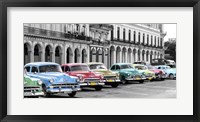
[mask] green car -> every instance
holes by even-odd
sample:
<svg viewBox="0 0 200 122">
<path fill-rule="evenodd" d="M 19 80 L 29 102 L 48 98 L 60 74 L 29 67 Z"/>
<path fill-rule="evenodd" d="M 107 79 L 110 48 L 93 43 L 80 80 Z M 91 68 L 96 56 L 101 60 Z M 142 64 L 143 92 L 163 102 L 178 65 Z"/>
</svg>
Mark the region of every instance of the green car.
<svg viewBox="0 0 200 122">
<path fill-rule="evenodd" d="M 119 78 L 119 73 L 113 72 L 111 70 L 107 69 L 105 65 L 103 63 L 99 62 L 91 62 L 87 64 L 89 65 L 88 66 L 91 68 L 89 69 L 95 72 L 95 73 L 99 73 L 103 75 L 104 76 L 103 81 L 105 84 L 106 85 L 110 85 L 114 88 L 118 87 L 119 83 L 121 82 Z"/>
<path fill-rule="evenodd" d="M 144 65 L 140 64 L 133 64 L 133 67 L 141 73 L 145 75 L 146 79 L 152 81 L 154 79 L 156 79 L 155 73 L 149 70 L 148 71 L 148 67 Z"/>
<path fill-rule="evenodd" d="M 24 71 L 24 97 L 36 97 L 43 96 L 44 94 L 42 88 L 42 82 L 41 80 L 36 78 L 32 78 L 26 74 L 26 71 Z"/>
<path fill-rule="evenodd" d="M 143 81 L 146 80 L 146 77 L 132 66 L 132 64 L 128 63 L 115 63 L 117 64 L 113 64 L 110 69 L 110 70 L 114 72 L 118 72 L 120 75 L 120 79 L 123 85 L 124 84 L 125 84 L 129 82 L 130 81 L 136 81 L 140 83 L 141 83 L 145 82 Z"/>
</svg>

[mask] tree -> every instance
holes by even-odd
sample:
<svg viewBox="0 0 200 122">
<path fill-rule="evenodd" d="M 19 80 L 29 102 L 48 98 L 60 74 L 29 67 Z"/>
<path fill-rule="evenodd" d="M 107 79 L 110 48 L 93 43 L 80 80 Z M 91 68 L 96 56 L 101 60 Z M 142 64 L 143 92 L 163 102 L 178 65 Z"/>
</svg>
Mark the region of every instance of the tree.
<svg viewBox="0 0 200 122">
<path fill-rule="evenodd" d="M 169 54 L 165 56 L 166 59 L 170 59 L 176 61 L 176 39 L 172 39 L 174 40 L 170 40 L 164 43 L 165 49 L 165 54 Z"/>
</svg>

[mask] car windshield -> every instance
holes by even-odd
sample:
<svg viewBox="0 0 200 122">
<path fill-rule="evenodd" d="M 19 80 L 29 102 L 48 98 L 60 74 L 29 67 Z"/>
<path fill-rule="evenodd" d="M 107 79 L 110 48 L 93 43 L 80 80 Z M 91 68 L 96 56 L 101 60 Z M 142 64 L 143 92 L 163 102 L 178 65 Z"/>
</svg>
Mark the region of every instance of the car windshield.
<svg viewBox="0 0 200 122">
<path fill-rule="evenodd" d="M 107 69 L 105 65 L 103 64 L 92 64 L 91 66 L 90 64 L 90 69 Z"/>
<path fill-rule="evenodd" d="M 121 64 L 120 69 L 123 69 L 134 68 L 130 65 L 122 65 Z"/>
<path fill-rule="evenodd" d="M 74 66 L 71 66 L 71 71 L 89 71 L 89 67 L 86 65 L 78 65 Z"/>
<path fill-rule="evenodd" d="M 44 66 L 39 66 L 39 71 L 40 73 L 45 72 L 62 72 L 62 71 L 59 65 L 42 65 Z"/>
<path fill-rule="evenodd" d="M 152 66 L 148 66 L 148 69 L 151 69 L 149 70 L 154 69 L 158 69 L 156 67 Z"/>
<path fill-rule="evenodd" d="M 136 69 L 141 70 L 145 70 L 148 69 L 144 66 L 135 66 Z"/>
</svg>

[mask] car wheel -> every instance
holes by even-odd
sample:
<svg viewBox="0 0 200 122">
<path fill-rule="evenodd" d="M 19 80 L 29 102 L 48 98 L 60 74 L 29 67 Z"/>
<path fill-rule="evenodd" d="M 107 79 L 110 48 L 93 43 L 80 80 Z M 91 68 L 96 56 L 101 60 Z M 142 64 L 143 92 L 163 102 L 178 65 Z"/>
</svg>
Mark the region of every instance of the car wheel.
<svg viewBox="0 0 200 122">
<path fill-rule="evenodd" d="M 50 92 L 49 94 L 46 90 L 46 87 L 43 83 L 42 88 L 44 93 L 44 97 L 50 97 Z"/>
<path fill-rule="evenodd" d="M 96 91 L 100 91 L 102 88 L 102 86 L 96 86 L 95 89 Z"/>
<path fill-rule="evenodd" d="M 142 81 L 139 81 L 139 83 L 144 83 L 144 80 L 140 80 Z"/>
<path fill-rule="evenodd" d="M 164 81 L 165 79 L 166 78 L 161 78 L 161 81 Z"/>
<path fill-rule="evenodd" d="M 122 84 L 127 84 L 127 81 L 126 81 L 124 76 L 122 76 L 122 81 L 121 79 Z"/>
<path fill-rule="evenodd" d="M 71 92 L 73 93 L 69 93 L 67 94 L 71 97 L 74 97 L 76 95 L 76 91 Z"/>
<path fill-rule="evenodd" d="M 118 87 L 119 84 L 118 83 L 114 83 L 110 85 L 114 88 Z"/>
<path fill-rule="evenodd" d="M 174 75 L 172 73 L 171 75 L 170 73 L 169 78 L 173 80 L 174 79 Z"/>
</svg>

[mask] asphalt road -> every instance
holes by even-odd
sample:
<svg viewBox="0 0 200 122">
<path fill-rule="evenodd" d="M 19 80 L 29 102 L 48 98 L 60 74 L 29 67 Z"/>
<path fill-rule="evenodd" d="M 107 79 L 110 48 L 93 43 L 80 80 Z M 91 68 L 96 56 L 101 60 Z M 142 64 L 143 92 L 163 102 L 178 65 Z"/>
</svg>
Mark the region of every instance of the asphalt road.
<svg viewBox="0 0 200 122">
<path fill-rule="evenodd" d="M 111 86 L 104 86 L 102 90 L 100 91 L 95 91 L 94 88 L 85 88 L 81 91 L 76 94 L 75 98 L 176 98 L 176 80 L 171 80 L 167 79 L 163 81 L 155 81 L 151 82 L 147 81 L 142 84 L 136 83 L 138 82 L 134 82 L 124 85 L 120 85 L 116 88 L 112 88 Z M 66 94 L 59 94 L 51 96 L 51 98 L 68 98 L 70 97 Z"/>
</svg>

